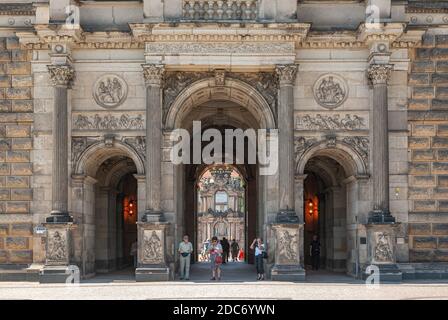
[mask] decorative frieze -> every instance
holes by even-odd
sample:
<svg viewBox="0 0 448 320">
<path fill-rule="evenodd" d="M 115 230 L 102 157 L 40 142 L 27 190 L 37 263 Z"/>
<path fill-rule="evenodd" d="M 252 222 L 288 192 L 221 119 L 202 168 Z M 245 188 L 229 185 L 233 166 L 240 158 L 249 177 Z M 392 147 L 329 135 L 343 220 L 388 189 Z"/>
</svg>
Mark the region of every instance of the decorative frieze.
<svg viewBox="0 0 448 320">
<path fill-rule="evenodd" d="M 103 75 L 98 79 L 94 85 L 93 92 L 93 96 L 96 102 L 101 106 L 105 108 L 113 108 L 117 107 L 122 104 L 125 100 L 127 96 L 127 90 L 128 90 L 126 82 L 121 78 L 115 75 Z"/>
<path fill-rule="evenodd" d="M 393 70 L 393 65 L 389 64 L 374 64 L 369 66 L 368 71 L 368 76 L 373 85 L 380 84 L 386 84 L 389 79 L 391 75 L 391 71 Z"/>
<path fill-rule="evenodd" d="M 315 83 L 313 89 L 314 96 L 317 103 L 322 106 L 328 109 L 333 109 L 338 107 L 345 102 L 348 96 L 348 87 L 345 81 L 342 77 L 332 74 L 321 76 Z"/>
<path fill-rule="evenodd" d="M 326 113 L 302 113 L 297 115 L 296 114 L 295 129 L 298 130 L 368 130 L 368 118 L 367 114 L 364 115 L 356 114 Z"/>
<path fill-rule="evenodd" d="M 115 113 L 111 113 L 103 114 L 105 113 L 88 114 L 74 113 L 72 116 L 72 128 L 75 130 L 144 130 L 145 116 L 142 114 Z"/>
<path fill-rule="evenodd" d="M 74 74 L 74 70 L 71 66 L 67 65 L 49 65 L 47 66 L 49 73 L 51 82 L 52 82 L 54 86 L 69 86 L 74 78 L 75 72 Z"/>
<path fill-rule="evenodd" d="M 223 0 L 219 1 L 213 0 L 183 0 L 182 5 L 182 19 L 187 20 L 199 21 L 206 20 L 255 20 L 257 17 L 257 0 Z"/>
<path fill-rule="evenodd" d="M 368 167 L 369 149 L 369 144 L 370 142 L 368 137 L 361 137 L 356 136 L 352 137 L 343 137 L 342 141 L 347 144 L 359 154 L 362 158 L 367 168 Z"/>
<path fill-rule="evenodd" d="M 143 136 L 136 136 L 138 137 L 134 137 L 124 138 L 123 141 L 125 143 L 132 147 L 140 156 L 143 160 L 146 160 L 146 138 Z"/>
</svg>

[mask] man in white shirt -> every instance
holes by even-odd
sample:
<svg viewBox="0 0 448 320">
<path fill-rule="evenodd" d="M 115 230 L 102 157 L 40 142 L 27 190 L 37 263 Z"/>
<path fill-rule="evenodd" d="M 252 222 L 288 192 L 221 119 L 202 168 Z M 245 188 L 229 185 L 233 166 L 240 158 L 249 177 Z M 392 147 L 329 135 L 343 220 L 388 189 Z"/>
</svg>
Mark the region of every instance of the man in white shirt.
<svg viewBox="0 0 448 320">
<path fill-rule="evenodd" d="M 179 247 L 178 251 L 180 255 L 180 280 L 189 280 L 191 254 L 193 251 L 193 247 L 191 242 L 189 242 L 189 238 L 186 234 L 183 238 L 183 240 L 179 245 Z"/>
</svg>

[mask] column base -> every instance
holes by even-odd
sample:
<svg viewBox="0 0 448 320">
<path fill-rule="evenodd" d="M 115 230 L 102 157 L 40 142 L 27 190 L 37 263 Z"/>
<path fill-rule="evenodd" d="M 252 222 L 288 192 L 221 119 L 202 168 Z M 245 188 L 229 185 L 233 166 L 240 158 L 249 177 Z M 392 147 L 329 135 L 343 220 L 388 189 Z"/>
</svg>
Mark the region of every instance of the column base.
<svg viewBox="0 0 448 320">
<path fill-rule="evenodd" d="M 304 282 L 306 280 L 306 276 L 305 271 L 301 266 L 293 265 L 274 265 L 271 270 L 271 280 L 276 281 Z"/>
<path fill-rule="evenodd" d="M 378 264 L 374 266 L 377 266 L 379 269 L 379 280 L 380 284 L 383 283 L 401 283 L 403 279 L 402 273 L 398 266 L 395 264 Z M 372 274 L 366 273 L 365 267 L 362 274 L 362 279 L 365 280 Z"/>
<path fill-rule="evenodd" d="M 69 213 L 57 212 L 51 212 L 51 215 L 48 217 L 46 217 L 46 223 L 68 223 L 73 222 L 73 217 L 68 214 Z"/>
<path fill-rule="evenodd" d="M 41 271 L 39 275 L 39 282 L 42 283 L 66 283 L 67 279 L 72 272 L 67 266 L 45 266 Z"/>
<path fill-rule="evenodd" d="M 294 210 L 280 210 L 277 214 L 276 219 L 276 223 L 298 223 L 301 221 Z"/>
<path fill-rule="evenodd" d="M 370 211 L 368 219 L 368 223 L 373 224 L 396 223 L 395 217 L 393 217 L 389 211 L 385 210 L 375 210 L 371 212 Z"/>
<path fill-rule="evenodd" d="M 141 267 L 137 268 L 135 272 L 135 276 L 136 282 L 148 282 L 165 281 L 169 281 L 170 279 L 170 269 L 167 267 L 160 266 L 156 266 L 152 267 L 150 266 L 148 267 Z"/>
<path fill-rule="evenodd" d="M 163 212 L 153 211 L 147 210 L 142 217 L 141 221 L 144 222 L 150 222 L 148 223 L 155 222 L 164 222 L 164 219 Z"/>
</svg>

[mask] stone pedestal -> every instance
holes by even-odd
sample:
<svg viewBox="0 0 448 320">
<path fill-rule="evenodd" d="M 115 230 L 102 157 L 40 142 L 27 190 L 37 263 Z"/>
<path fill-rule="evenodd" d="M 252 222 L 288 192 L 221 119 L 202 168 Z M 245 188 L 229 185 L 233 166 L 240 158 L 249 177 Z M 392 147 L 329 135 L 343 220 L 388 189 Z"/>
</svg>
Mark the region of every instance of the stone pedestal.
<svg viewBox="0 0 448 320">
<path fill-rule="evenodd" d="M 274 265 L 271 269 L 271 280 L 276 281 L 305 281 L 305 271 L 300 263 L 300 253 L 299 249 L 300 237 L 303 230 L 303 224 L 299 223 L 276 223 L 271 225 L 274 232 L 275 246 L 275 261 Z"/>
<path fill-rule="evenodd" d="M 72 269 L 69 268 L 70 262 L 70 256 L 72 244 L 71 231 L 73 224 L 71 223 L 46 223 L 44 225 L 47 230 L 46 247 L 46 258 L 45 265 L 39 276 L 39 283 L 65 283 L 68 277 L 72 273 Z"/>
<path fill-rule="evenodd" d="M 399 225 L 395 223 L 370 223 L 366 225 L 367 237 L 367 257 L 368 261 L 364 269 L 365 270 L 370 265 L 378 266 L 380 274 L 380 283 L 385 282 L 402 282 L 402 273 L 396 263 L 396 229 Z M 365 279 L 371 274 L 364 271 L 363 274 L 363 279 Z"/>
<path fill-rule="evenodd" d="M 135 272 L 137 282 L 165 281 L 169 281 L 170 277 L 170 270 L 166 263 L 166 258 L 165 254 L 166 250 L 166 232 L 169 224 L 164 222 L 137 222 L 138 230 L 138 266 Z"/>
</svg>

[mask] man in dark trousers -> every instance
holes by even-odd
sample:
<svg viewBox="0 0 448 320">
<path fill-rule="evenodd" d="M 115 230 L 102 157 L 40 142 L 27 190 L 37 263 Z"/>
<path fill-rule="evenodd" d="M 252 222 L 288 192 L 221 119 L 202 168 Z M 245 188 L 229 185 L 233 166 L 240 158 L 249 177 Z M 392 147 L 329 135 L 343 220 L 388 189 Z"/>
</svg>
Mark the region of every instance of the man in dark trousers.
<svg viewBox="0 0 448 320">
<path fill-rule="evenodd" d="M 230 243 L 228 241 L 224 236 L 221 242 L 223 253 L 223 262 L 224 264 L 228 262 L 228 259 L 230 251 Z"/>
<path fill-rule="evenodd" d="M 319 269 L 320 259 L 320 242 L 317 235 L 313 235 L 313 239 L 310 245 L 310 255 L 312 259 L 312 268 L 313 270 L 317 270 Z"/>
<path fill-rule="evenodd" d="M 236 239 L 233 239 L 231 245 L 232 261 L 234 262 L 238 261 L 238 253 L 240 248 L 239 247 L 238 242 L 237 244 Z"/>
</svg>

